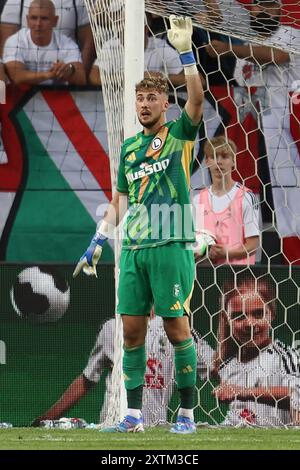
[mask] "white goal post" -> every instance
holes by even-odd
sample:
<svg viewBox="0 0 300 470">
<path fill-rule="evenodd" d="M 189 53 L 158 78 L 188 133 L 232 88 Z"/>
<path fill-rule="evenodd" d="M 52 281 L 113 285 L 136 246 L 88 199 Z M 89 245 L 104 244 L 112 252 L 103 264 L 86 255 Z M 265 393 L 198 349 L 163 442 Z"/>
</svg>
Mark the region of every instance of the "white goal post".
<svg viewBox="0 0 300 470">
<path fill-rule="evenodd" d="M 140 126 L 137 122 L 135 110 L 135 83 L 143 78 L 144 72 L 144 16 L 145 12 L 144 0 L 85 0 L 93 33 L 96 50 L 99 63 L 104 66 L 100 69 L 107 127 L 112 187 L 113 192 L 116 187 L 116 181 L 119 164 L 120 148 L 123 139 L 135 134 L 139 131 Z M 116 315 L 114 362 L 112 377 L 111 395 L 108 404 L 108 411 L 106 416 L 105 425 L 110 425 L 123 418 L 126 407 L 126 400 L 122 369 L 123 338 L 121 317 Z M 120 243 L 120 237 L 116 235 L 115 244 L 115 273 L 116 299 L 118 282 Z M 124 68 L 119 67 L 122 48 L 124 52 Z"/>
</svg>

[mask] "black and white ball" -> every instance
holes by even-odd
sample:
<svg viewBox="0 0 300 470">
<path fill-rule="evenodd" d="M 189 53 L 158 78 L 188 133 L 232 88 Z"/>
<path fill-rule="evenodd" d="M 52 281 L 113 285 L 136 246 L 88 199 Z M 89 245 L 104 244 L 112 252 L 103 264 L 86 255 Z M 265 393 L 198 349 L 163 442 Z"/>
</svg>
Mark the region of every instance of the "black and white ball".
<svg viewBox="0 0 300 470">
<path fill-rule="evenodd" d="M 27 268 L 20 272 L 15 283 L 10 292 L 11 300 L 14 309 L 21 318 L 37 323 L 55 322 L 61 318 L 67 310 L 70 300 L 70 289 L 68 284 L 64 278 L 53 269 L 48 267 L 36 267 Z"/>
</svg>

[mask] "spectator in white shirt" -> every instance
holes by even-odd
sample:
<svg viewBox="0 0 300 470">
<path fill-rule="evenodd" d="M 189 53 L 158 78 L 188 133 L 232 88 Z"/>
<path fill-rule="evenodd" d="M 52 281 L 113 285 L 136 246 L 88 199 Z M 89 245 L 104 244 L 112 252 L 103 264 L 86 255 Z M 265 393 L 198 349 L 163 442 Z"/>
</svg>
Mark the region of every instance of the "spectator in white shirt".
<svg viewBox="0 0 300 470">
<path fill-rule="evenodd" d="M 8 38 L 5 45 L 3 61 L 5 63 L 8 75 L 11 81 L 18 85 L 23 84 L 32 84 L 30 85 L 43 84 L 66 83 L 76 85 L 83 85 L 86 83 L 85 74 L 79 49 L 75 42 L 70 38 L 53 30 L 57 23 L 58 19 L 55 13 L 55 7 L 51 0 L 33 0 L 30 6 L 27 18 L 28 28 L 23 28 L 16 34 Z"/>
<path fill-rule="evenodd" d="M 176 87 L 184 85 L 185 81 L 183 69 L 178 52 L 168 44 L 166 40 L 157 38 L 153 36 L 149 35 L 149 31 L 148 26 L 145 26 L 145 39 L 144 65 L 145 71 L 153 73 L 163 73 L 167 75 L 173 86 Z M 118 38 L 111 38 L 104 44 L 100 53 L 100 60 L 96 61 L 93 67 L 88 81 L 93 85 L 101 85 L 101 70 L 105 70 L 108 73 L 113 73 L 118 63 L 118 71 L 124 70 L 124 48 Z M 114 55 L 115 61 L 111 60 Z"/>
<path fill-rule="evenodd" d="M 82 59 L 85 70 L 88 74 L 95 57 L 94 43 L 90 25 L 87 11 L 83 0 L 53 0 L 56 11 L 59 18 L 55 29 L 59 32 L 64 34 L 77 42 L 81 51 Z M 9 36 L 13 35 L 22 28 L 27 27 L 27 18 L 31 0 L 18 1 L 14 0 L 7 0 L 2 12 L 0 22 L 0 55 L 2 55 L 5 42 Z"/>
</svg>

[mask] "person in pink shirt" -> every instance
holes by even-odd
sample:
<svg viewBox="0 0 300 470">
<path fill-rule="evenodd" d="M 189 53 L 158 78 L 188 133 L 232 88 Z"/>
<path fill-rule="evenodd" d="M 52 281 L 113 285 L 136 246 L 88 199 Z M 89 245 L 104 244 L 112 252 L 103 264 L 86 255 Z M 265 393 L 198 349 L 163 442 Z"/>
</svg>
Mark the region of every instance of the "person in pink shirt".
<svg viewBox="0 0 300 470">
<path fill-rule="evenodd" d="M 228 140 L 225 136 L 221 135 L 208 140 L 204 146 L 205 162 L 210 172 L 212 184 L 207 188 L 201 190 L 197 205 L 200 210 L 202 228 L 212 233 L 217 243 L 210 247 L 208 258 L 215 264 L 229 263 L 234 264 L 255 264 L 255 253 L 259 245 L 259 203 L 254 193 L 246 187 L 233 180 L 232 172 L 235 167 L 235 159 L 236 147 L 233 141 Z"/>
</svg>

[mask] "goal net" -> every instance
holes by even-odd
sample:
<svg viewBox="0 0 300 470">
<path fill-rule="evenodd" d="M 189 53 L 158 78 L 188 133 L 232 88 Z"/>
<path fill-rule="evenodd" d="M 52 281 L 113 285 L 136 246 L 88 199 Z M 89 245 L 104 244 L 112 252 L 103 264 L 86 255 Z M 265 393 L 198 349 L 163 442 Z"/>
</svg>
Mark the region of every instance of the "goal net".
<svg viewBox="0 0 300 470">
<path fill-rule="evenodd" d="M 220 136 L 237 148 L 233 178 L 236 182 L 233 193 L 225 192 L 227 199 L 219 206 L 227 216 L 218 221 L 218 243 L 227 245 L 226 217 L 232 217 L 237 226 L 242 226 L 244 239 L 259 236 L 259 246 L 251 266 L 227 259 L 212 260 L 209 255 L 197 262 L 197 276 L 192 303 L 192 326 L 198 357 L 197 401 L 195 407 L 196 420 L 200 423 L 240 425 L 283 426 L 299 424 L 299 357 L 297 349 L 300 338 L 299 307 L 299 272 L 295 266 L 300 260 L 300 211 L 298 202 L 300 175 L 299 140 L 300 100 L 300 3 L 280 5 L 275 1 L 250 2 L 229 0 L 185 1 L 145 0 L 146 15 L 135 16 L 132 25 L 145 22 L 145 35 L 139 39 L 145 46 L 144 70 L 148 73 L 161 71 L 168 75 L 171 89 L 169 120 L 179 116 L 186 99 L 182 70 L 175 51 L 167 44 L 168 15 L 172 14 L 192 16 L 194 26 L 193 45 L 198 67 L 205 87 L 204 124 L 200 131 L 195 150 L 195 163 L 191 183 L 195 205 L 200 204 L 200 191 L 212 184 L 205 154 L 205 141 L 222 148 L 222 141 L 213 139 Z M 131 52 L 124 45 L 125 9 L 133 7 L 133 0 L 85 0 L 93 31 L 104 98 L 113 188 L 116 180 L 120 147 L 124 136 L 124 122 L 136 119 L 124 111 L 124 77 L 127 72 L 123 56 Z M 144 410 L 148 424 L 172 421 L 178 409 L 178 399 L 175 390 L 172 350 L 163 332 L 159 319 L 150 322 L 147 343 L 148 358 L 144 394 Z M 106 425 L 119 419 L 124 411 L 124 399 L 120 401 L 122 340 L 119 326 L 116 337 L 112 392 L 107 408 Z M 241 219 L 233 211 L 232 201 L 239 190 L 242 198 L 240 209 Z M 131 89 L 140 78 L 133 74 L 131 80 Z M 207 201 L 212 205 L 215 200 L 208 190 Z"/>
</svg>

